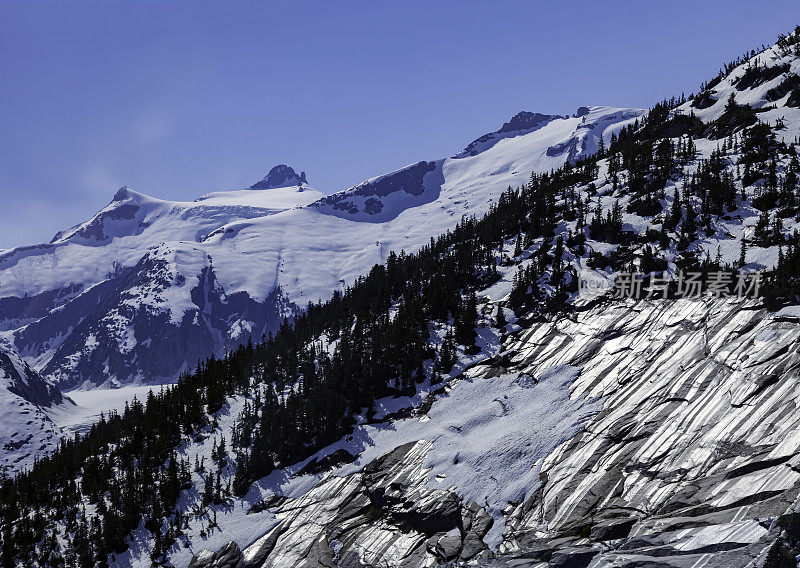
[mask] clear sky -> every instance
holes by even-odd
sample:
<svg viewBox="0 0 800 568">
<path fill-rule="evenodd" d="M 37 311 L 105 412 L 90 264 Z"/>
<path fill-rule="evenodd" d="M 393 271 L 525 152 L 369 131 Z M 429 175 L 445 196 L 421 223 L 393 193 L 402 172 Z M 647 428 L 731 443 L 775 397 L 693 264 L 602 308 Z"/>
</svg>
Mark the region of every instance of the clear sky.
<svg viewBox="0 0 800 568">
<path fill-rule="evenodd" d="M 566 114 L 585 104 L 648 107 L 661 98 L 692 91 L 716 73 L 721 64 L 790 30 L 800 22 L 798 1 L 681 0 L 665 1 L 450 1 L 242 1 L 0 0 L 0 249 L 49 240 L 56 231 L 86 219 L 107 203 L 122 184 L 157 197 L 189 200 L 209 191 L 244 187 L 260 179 L 274 164 L 285 163 L 307 172 L 310 185 L 329 193 L 415 161 L 449 156 L 481 134 L 494 130 L 519 110 Z"/>
</svg>

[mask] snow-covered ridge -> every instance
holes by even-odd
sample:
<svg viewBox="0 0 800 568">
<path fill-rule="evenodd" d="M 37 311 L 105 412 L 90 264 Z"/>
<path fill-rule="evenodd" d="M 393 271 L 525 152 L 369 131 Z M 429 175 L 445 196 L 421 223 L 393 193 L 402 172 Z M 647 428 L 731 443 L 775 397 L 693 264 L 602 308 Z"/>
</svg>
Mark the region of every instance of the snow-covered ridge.
<svg viewBox="0 0 800 568">
<path fill-rule="evenodd" d="M 460 153 L 450 158 L 433 162 L 418 162 L 391 173 L 367 180 L 348 190 L 329 196 L 312 205 L 324 213 L 356 221 L 379 222 L 391 221 L 407 209 L 446 199 L 443 193 L 454 184 L 447 182 L 478 167 L 480 177 L 510 174 L 509 185 L 514 186 L 524 181 L 533 172 L 542 172 L 595 153 L 602 137 L 607 141 L 626 124 L 642 116 L 643 112 L 637 109 L 618 109 L 610 107 L 582 107 L 571 117 L 524 112 L 518 113 L 498 131 L 485 135 L 471 143 Z"/>
<path fill-rule="evenodd" d="M 595 150 L 600 134 L 609 137 L 644 111 L 592 106 L 579 116 L 543 120 L 540 115 L 519 114 L 501 129 L 503 138 L 474 156 L 421 162 L 328 197 L 306 185 L 306 178 L 287 166 L 278 166 L 250 189 L 209 193 L 192 202 L 165 201 L 122 187 L 106 207 L 84 223 L 58 234 L 52 243 L 13 249 L 0 254 L 0 331 L 29 362 L 68 389 L 85 384 L 118 384 L 171 379 L 201 358 L 273 330 L 282 317 L 311 301 L 327 298 L 333 291 L 385 260 L 390 250 L 414 250 L 452 227 L 465 215 L 482 215 L 506 188 L 525 182 L 533 171 L 547 171 Z M 289 181 L 297 185 L 272 187 Z"/>
<path fill-rule="evenodd" d="M 562 118 L 566 118 L 559 115 L 547 115 L 523 111 L 514 116 L 499 129 L 495 132 L 486 134 L 471 142 L 466 148 L 456 155 L 452 156 L 454 158 L 461 158 L 469 156 L 474 156 L 489 149 L 502 139 L 514 137 L 529 133 L 545 126 L 554 120 Z"/>
</svg>

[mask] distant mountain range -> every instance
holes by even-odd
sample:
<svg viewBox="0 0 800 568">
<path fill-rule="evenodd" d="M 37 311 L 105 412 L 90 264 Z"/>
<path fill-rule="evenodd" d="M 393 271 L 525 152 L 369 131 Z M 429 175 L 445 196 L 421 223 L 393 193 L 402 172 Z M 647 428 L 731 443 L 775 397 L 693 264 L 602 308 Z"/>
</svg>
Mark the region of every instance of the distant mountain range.
<svg viewBox="0 0 800 568">
<path fill-rule="evenodd" d="M 481 137 L 452 158 L 414 164 L 328 196 L 308 186 L 305 175 L 285 165 L 275 166 L 264 179 L 245 190 L 214 192 L 191 202 L 164 201 L 122 187 L 107 206 L 84 223 L 58 233 L 50 243 L 15 248 L 0 254 L 0 329 L 7 340 L 35 369 L 63 389 L 172 381 L 201 359 L 276 330 L 281 321 L 309 302 L 327 298 L 330 293 L 385 259 L 390 250 L 415 250 L 468 215 L 483 214 L 505 188 L 525 182 L 532 172 L 543 172 L 595 152 L 601 135 L 607 138 L 642 115 L 642 110 L 584 106 L 572 118 L 520 112 L 496 132 Z"/>
</svg>

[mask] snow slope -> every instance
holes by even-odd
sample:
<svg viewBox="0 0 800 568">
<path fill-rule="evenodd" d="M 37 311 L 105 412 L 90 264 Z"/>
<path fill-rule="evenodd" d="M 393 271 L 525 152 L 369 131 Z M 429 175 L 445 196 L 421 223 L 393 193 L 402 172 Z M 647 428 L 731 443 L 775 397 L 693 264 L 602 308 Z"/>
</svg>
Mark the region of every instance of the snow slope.
<svg viewBox="0 0 800 568">
<path fill-rule="evenodd" d="M 228 224 L 209 236 L 203 243 L 216 248 L 215 263 L 222 286 L 229 291 L 245 291 L 259 298 L 279 286 L 290 301 L 299 305 L 328 297 L 333 289 L 352 281 L 374 264 L 384 261 L 390 251 L 415 250 L 428 242 L 430 237 L 448 231 L 465 215 L 481 215 L 510 186 L 514 187 L 527 180 L 532 172 L 544 172 L 561 165 L 571 158 L 595 150 L 599 133 L 607 137 L 641 115 L 641 111 L 594 106 L 585 116 L 556 119 L 536 131 L 503 140 L 478 155 L 415 164 L 396 172 L 368 180 L 355 187 L 322 199 L 316 203 L 267 218 L 249 219 Z M 241 255 L 253 256 L 276 268 L 274 278 L 264 279 L 260 274 L 237 268 Z M 372 199 L 383 206 L 376 214 L 369 214 L 366 202 Z M 561 147 L 566 141 L 569 148 L 576 147 L 575 154 Z M 297 238 L 297 227 L 303 227 L 303 238 Z M 384 218 L 384 208 L 393 213 Z"/>
<path fill-rule="evenodd" d="M 150 391 L 157 393 L 159 387 L 141 386 L 127 386 L 115 389 L 103 389 L 77 390 L 66 392 L 64 397 L 68 397 L 69 402 L 51 406 L 46 412 L 52 421 L 60 428 L 62 435 L 68 435 L 86 430 L 94 423 L 100 419 L 101 414 L 107 417 L 112 412 L 122 413 L 126 405 L 131 403 L 135 400 L 145 401 Z"/>
</svg>

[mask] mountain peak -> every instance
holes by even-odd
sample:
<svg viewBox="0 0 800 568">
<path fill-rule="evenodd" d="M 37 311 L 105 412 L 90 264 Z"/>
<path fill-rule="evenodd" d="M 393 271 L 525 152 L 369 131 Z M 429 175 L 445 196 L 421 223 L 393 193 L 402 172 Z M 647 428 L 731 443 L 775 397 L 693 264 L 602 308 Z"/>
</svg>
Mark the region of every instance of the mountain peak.
<svg viewBox="0 0 800 568">
<path fill-rule="evenodd" d="M 562 118 L 556 115 L 546 115 L 539 113 L 535 113 L 527 111 L 521 111 L 515 115 L 496 132 L 500 133 L 513 132 L 538 128 L 544 124 L 551 121 L 556 118 Z"/>
<path fill-rule="evenodd" d="M 260 190 L 303 185 L 308 185 L 305 172 L 302 172 L 298 175 L 293 168 L 284 164 L 279 164 L 271 169 L 267 175 L 260 181 L 247 189 Z"/>
<path fill-rule="evenodd" d="M 112 202 L 123 201 L 128 198 L 132 190 L 128 186 L 124 186 L 119 188 L 113 197 Z"/>
</svg>

